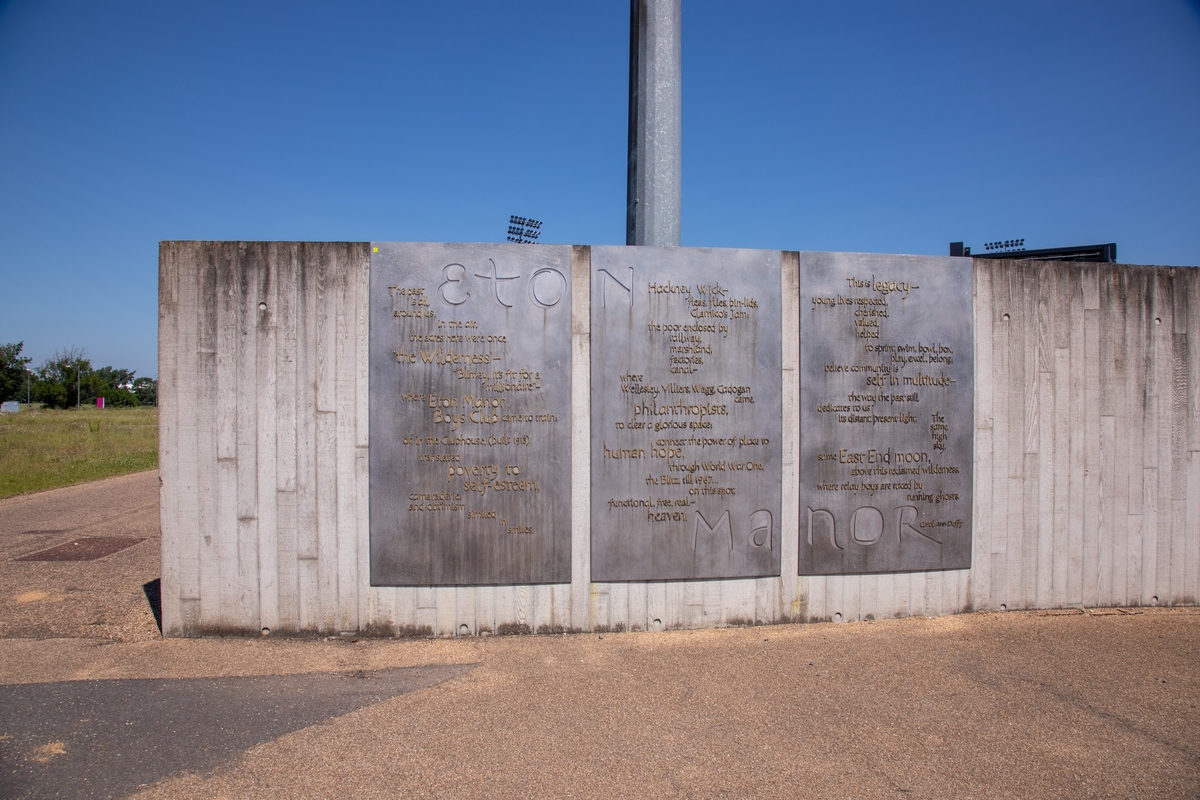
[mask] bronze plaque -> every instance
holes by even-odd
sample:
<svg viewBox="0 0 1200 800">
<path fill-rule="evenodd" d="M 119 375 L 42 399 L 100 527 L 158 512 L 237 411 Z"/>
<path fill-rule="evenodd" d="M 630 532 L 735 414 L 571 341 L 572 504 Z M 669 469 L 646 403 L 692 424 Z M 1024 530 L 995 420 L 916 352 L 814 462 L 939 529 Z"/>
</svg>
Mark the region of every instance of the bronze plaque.
<svg viewBox="0 0 1200 800">
<path fill-rule="evenodd" d="M 570 428 L 571 247 L 559 246 L 460 244 L 373 243 L 370 270 L 370 540 L 372 585 L 447 585 L 564 583 L 570 580 L 571 459 Z"/>
<path fill-rule="evenodd" d="M 971 259 L 837 253 L 802 253 L 800 267 L 801 450 L 799 575 L 895 572 L 969 568 L 971 559 L 973 447 L 973 300 Z"/>
<path fill-rule="evenodd" d="M 780 252 L 770 251 L 637 247 L 593 247 L 591 251 L 592 577 L 594 581 L 641 581 L 778 576 L 780 567 L 781 431 Z"/>
</svg>

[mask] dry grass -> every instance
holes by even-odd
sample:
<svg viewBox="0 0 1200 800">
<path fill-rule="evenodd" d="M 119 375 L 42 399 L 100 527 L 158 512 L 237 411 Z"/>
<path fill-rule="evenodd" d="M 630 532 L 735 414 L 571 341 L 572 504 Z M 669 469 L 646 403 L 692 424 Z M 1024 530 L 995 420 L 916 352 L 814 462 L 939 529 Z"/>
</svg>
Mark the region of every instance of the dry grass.
<svg viewBox="0 0 1200 800">
<path fill-rule="evenodd" d="M 158 414 L 156 408 L 61 410 L 31 410 L 23 405 L 20 413 L 0 415 L 0 498 L 150 469 L 157 467 Z"/>
</svg>

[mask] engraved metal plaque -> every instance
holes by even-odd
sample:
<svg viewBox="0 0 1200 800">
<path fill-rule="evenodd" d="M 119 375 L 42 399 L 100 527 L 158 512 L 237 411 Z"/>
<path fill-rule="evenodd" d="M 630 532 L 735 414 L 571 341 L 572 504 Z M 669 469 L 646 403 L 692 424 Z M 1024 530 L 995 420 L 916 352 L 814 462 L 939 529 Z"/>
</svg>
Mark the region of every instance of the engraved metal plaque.
<svg viewBox="0 0 1200 800">
<path fill-rule="evenodd" d="M 973 441 L 973 318 L 972 261 L 968 259 L 837 253 L 802 253 L 800 265 L 801 424 L 799 575 L 896 572 L 969 568 L 971 561 Z"/>
<path fill-rule="evenodd" d="M 373 243 L 370 268 L 370 568 L 372 585 L 454 585 L 570 582 L 570 398 L 571 248 L 557 246 Z"/>
<path fill-rule="evenodd" d="M 753 577 L 780 574 L 781 431 L 780 252 L 770 251 L 632 247 L 593 247 L 591 251 L 592 579 L 598 582 Z"/>
</svg>

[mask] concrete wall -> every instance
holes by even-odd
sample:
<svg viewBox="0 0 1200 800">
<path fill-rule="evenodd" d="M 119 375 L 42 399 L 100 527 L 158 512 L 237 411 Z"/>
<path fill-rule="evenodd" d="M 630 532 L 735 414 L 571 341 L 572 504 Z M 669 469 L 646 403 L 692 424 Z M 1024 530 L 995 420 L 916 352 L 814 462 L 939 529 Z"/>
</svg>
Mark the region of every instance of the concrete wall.
<svg viewBox="0 0 1200 800">
<path fill-rule="evenodd" d="M 174 635 L 223 630 L 354 630 L 367 623 L 366 561 L 367 501 L 366 289 L 368 250 L 366 244 L 220 243 L 163 243 L 160 252 L 160 452 L 164 633 Z"/>
<path fill-rule="evenodd" d="M 224 630 L 422 632 L 449 635 L 487 631 L 698 627 L 789 619 L 848 619 L 983 609 L 1140 604 L 1194 604 L 1200 595 L 1200 347 L 1187 347 L 1200 336 L 1200 269 L 975 260 L 976 381 L 973 569 L 943 572 L 797 578 L 799 414 L 799 256 L 783 254 L 783 436 L 782 576 L 747 580 L 592 584 L 589 560 L 589 249 L 574 250 L 572 350 L 572 583 L 550 585 L 423 588 L 368 586 L 367 298 L 369 247 L 366 243 L 164 242 L 160 251 L 160 467 L 162 499 L 164 633 L 172 636 Z"/>
<path fill-rule="evenodd" d="M 1200 328 L 1200 269 L 1054 264 L 1038 265 L 980 260 L 976 262 L 978 375 L 976 422 L 976 538 L 971 598 L 977 608 L 1174 604 L 1195 604 L 1200 596 Z"/>
</svg>

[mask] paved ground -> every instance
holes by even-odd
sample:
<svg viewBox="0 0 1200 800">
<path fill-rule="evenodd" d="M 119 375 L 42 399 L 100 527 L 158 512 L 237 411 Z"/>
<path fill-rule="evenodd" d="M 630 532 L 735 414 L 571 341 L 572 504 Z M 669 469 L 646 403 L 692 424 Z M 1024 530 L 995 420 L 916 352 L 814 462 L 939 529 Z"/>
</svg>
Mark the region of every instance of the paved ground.
<svg viewBox="0 0 1200 800">
<path fill-rule="evenodd" d="M 142 588 L 144 584 L 159 578 L 159 525 L 157 472 L 151 471 L 50 491 L 0 500 L 0 637 L 35 638 L 67 637 L 115 641 L 147 641 L 160 638 Z M 32 562 L 13 559 L 84 538 L 104 536 L 140 538 L 146 541 L 97 562 Z"/>
<path fill-rule="evenodd" d="M 966 615 L 962 617 L 688 632 L 390 641 L 239 639 L 165 640 L 158 638 L 142 586 L 157 577 L 157 478 L 150 473 L 0 502 L 0 796 L 273 797 L 601 797 L 1200 797 L 1200 610 L 1148 609 Z M 47 563 L 11 560 L 83 535 L 147 538 L 99 561 Z"/>
</svg>

